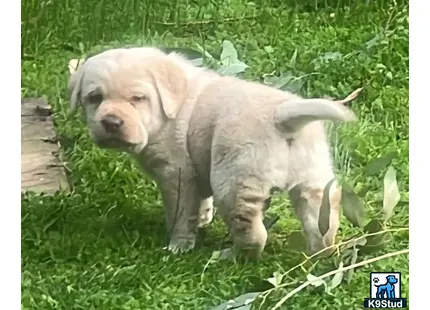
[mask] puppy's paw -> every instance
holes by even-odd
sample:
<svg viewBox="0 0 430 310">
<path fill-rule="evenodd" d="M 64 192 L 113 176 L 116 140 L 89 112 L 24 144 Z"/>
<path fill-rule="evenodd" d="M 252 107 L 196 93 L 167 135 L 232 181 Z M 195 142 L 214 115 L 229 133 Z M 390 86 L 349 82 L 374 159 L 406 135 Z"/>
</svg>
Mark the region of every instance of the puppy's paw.
<svg viewBox="0 0 430 310">
<path fill-rule="evenodd" d="M 214 212 L 213 199 L 214 198 L 210 197 L 201 202 L 199 210 L 199 214 L 198 227 L 201 228 L 208 226 L 212 221 L 213 220 Z"/>
<path fill-rule="evenodd" d="M 195 236 L 190 236 L 188 237 L 173 237 L 170 242 L 168 246 L 168 250 L 174 254 L 178 254 L 187 252 L 194 249 L 196 238 Z"/>
<path fill-rule="evenodd" d="M 214 213 L 213 210 L 213 208 L 212 208 L 205 210 L 200 214 L 198 223 L 198 227 L 201 228 L 208 226 L 212 222 Z"/>
</svg>

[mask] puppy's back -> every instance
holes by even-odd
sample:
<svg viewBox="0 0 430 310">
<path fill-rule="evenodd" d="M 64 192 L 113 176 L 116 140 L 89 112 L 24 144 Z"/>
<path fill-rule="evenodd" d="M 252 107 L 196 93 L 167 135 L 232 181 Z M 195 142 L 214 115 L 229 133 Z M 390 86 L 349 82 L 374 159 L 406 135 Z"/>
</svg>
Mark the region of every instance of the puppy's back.
<svg viewBox="0 0 430 310">
<path fill-rule="evenodd" d="M 257 163 L 269 158 L 269 153 L 281 153 L 286 146 L 285 141 L 280 133 L 273 125 L 273 115 L 276 106 L 289 99 L 289 94 L 273 88 L 257 83 L 248 82 L 232 77 L 221 77 L 210 82 L 199 94 L 196 99 L 196 103 L 189 123 L 188 138 L 188 147 L 190 155 L 197 168 L 199 175 L 203 176 L 205 183 L 209 182 L 211 171 L 215 169 L 213 165 L 220 160 L 233 163 L 238 160 L 246 159 L 242 156 L 249 157 L 258 156 L 254 159 Z M 256 154 L 254 150 L 265 150 Z M 292 93 L 290 98 L 296 98 Z M 265 164 L 271 165 L 267 160 Z"/>
</svg>

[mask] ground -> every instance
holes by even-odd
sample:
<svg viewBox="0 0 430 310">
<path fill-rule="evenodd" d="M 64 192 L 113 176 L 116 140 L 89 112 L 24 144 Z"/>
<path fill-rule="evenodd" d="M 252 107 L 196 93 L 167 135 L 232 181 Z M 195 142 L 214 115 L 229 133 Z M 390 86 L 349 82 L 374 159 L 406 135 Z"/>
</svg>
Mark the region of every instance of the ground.
<svg viewBox="0 0 430 310">
<path fill-rule="evenodd" d="M 365 88 L 352 107 L 359 117 L 358 123 L 338 127 L 331 132 L 335 162 L 340 176 L 356 188 L 369 188 L 365 196 L 367 217 L 371 218 L 381 210 L 383 171 L 370 177 L 364 174 L 364 168 L 371 160 L 392 152 L 396 155 L 392 163 L 396 171 L 401 200 L 388 224 L 394 231 L 383 249 L 360 255 L 358 261 L 409 248 L 408 219 L 409 196 L 408 139 L 409 114 L 408 101 L 408 3 L 404 1 L 317 1 L 271 1 L 249 2 L 238 0 L 218 1 L 171 2 L 167 5 L 148 1 L 37 1 L 23 0 L 22 5 L 22 97 L 37 97 L 46 95 L 53 106 L 56 127 L 67 163 L 72 192 L 50 195 L 22 194 L 22 309 L 206 309 L 244 293 L 270 289 L 271 285 L 265 280 L 276 271 L 285 272 L 306 258 L 290 244 L 289 238 L 301 227 L 289 208 L 287 197 L 276 197 L 271 209 L 282 216 L 271 232 L 262 261 L 238 264 L 225 260 L 214 263 L 204 269 L 214 250 L 226 249 L 225 228 L 218 218 L 208 230 L 203 243 L 194 252 L 174 257 L 162 249 L 166 242 L 163 212 L 159 195 L 153 182 L 141 174 L 127 156 L 98 149 L 91 143 L 80 116 L 67 120 L 68 102 L 66 87 L 68 61 L 100 45 L 142 42 L 167 46 L 194 47 L 198 43 L 212 53 L 219 54 L 222 41 L 227 38 L 236 46 L 240 58 L 250 66 L 243 78 L 258 79 L 271 72 L 306 76 L 305 87 L 299 91 L 308 96 L 343 97 L 358 87 Z M 369 297 L 369 271 L 402 271 L 402 296 L 408 298 L 408 255 L 399 255 L 356 269 L 351 282 L 344 281 L 328 295 L 321 287 L 301 290 L 285 303 L 281 309 L 362 309 L 364 298 Z M 282 280 L 293 284 L 269 295 L 260 309 L 269 309 L 284 296 L 306 279 L 306 274 L 320 275 L 338 267 L 341 259 L 337 254 L 314 265 L 308 264 L 291 272 Z M 348 239 L 359 231 L 343 218 L 338 240 Z"/>
</svg>

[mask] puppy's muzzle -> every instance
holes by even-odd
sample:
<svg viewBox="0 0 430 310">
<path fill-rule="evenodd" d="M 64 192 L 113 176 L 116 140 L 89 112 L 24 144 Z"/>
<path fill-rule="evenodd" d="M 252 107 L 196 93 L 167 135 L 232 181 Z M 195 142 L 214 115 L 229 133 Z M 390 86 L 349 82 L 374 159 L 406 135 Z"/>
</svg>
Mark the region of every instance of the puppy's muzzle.
<svg viewBox="0 0 430 310">
<path fill-rule="evenodd" d="M 112 134 L 116 134 L 120 130 L 123 125 L 124 121 L 120 118 L 118 116 L 110 114 L 107 114 L 101 119 L 101 123 L 106 131 L 107 132 Z"/>
</svg>

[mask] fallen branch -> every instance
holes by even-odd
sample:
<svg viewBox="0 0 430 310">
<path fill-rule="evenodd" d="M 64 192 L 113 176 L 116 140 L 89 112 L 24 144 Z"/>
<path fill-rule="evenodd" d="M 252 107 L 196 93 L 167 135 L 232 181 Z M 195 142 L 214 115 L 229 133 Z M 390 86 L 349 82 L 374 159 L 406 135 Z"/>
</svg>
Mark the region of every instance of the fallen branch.
<svg viewBox="0 0 430 310">
<path fill-rule="evenodd" d="M 355 238 L 352 238 L 341 242 L 327 247 L 306 258 L 304 261 L 297 265 L 291 268 L 283 274 L 283 277 L 290 273 L 292 271 L 304 265 L 313 258 L 317 257 L 318 256 L 322 253 L 326 251 L 327 249 L 336 248 L 336 252 L 342 246 L 352 242 L 355 240 L 356 241 L 360 239 L 378 235 L 387 233 L 392 232 L 398 232 L 402 231 L 409 230 L 409 227 L 402 227 L 398 228 L 392 228 L 372 233 L 368 233 L 360 235 Z M 283 285 L 282 284 L 278 287 L 282 287 Z"/>
<path fill-rule="evenodd" d="M 409 227 L 400 227 L 396 228 L 391 228 L 384 230 L 372 233 L 368 233 L 357 236 L 352 238 L 327 247 L 314 254 L 310 256 L 306 256 L 306 259 L 299 264 L 295 265 L 282 274 L 283 279 L 287 275 L 294 270 L 303 266 L 312 259 L 318 256 L 322 253 L 326 251 L 327 249 L 336 248 L 335 252 L 340 250 L 339 248 L 347 244 L 358 240 L 364 238 L 370 237 L 387 233 L 392 232 L 398 232 L 402 231 L 409 230 Z M 284 283 L 277 286 L 264 292 L 262 305 L 269 294 L 275 290 L 289 286 L 294 283 L 290 282 L 288 283 Z"/>
<path fill-rule="evenodd" d="M 302 290 L 311 284 L 315 282 L 326 278 L 336 274 L 340 272 L 344 272 L 353 269 L 382 260 L 387 258 L 396 256 L 409 253 L 409 248 L 404 250 L 397 251 L 395 252 L 389 253 L 376 257 L 365 260 L 358 263 L 353 264 L 334 270 L 315 278 L 307 281 L 293 290 L 285 296 L 272 308 L 269 310 L 276 310 L 290 298 L 294 295 Z"/>
</svg>

